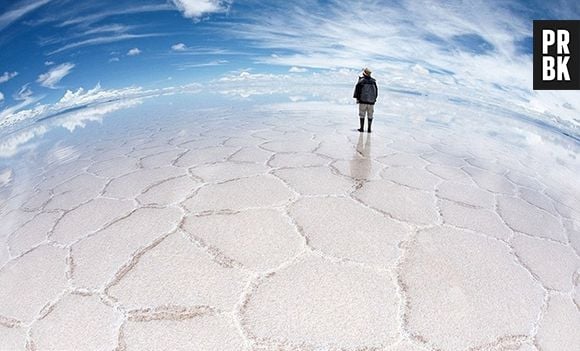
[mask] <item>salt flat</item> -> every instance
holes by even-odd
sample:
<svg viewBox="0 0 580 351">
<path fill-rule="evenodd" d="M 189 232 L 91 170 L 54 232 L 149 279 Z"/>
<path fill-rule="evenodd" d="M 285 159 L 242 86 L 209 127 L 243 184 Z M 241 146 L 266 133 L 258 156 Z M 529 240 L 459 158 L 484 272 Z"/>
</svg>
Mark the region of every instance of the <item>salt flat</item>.
<svg viewBox="0 0 580 351">
<path fill-rule="evenodd" d="M 43 147 L 3 163 L 0 171 L 11 176 L 0 188 L 0 350 L 346 350 L 408 351 L 467 350 L 574 351 L 580 343 L 580 167 L 577 143 L 555 133 L 485 113 L 457 120 L 443 127 L 414 115 L 405 117 L 404 104 L 377 112 L 373 134 L 354 132 L 357 122 L 353 106 L 304 102 L 229 109 L 181 110 L 179 115 L 140 120 L 130 114 L 94 127 L 79 137 L 45 139 Z M 467 114 L 474 112 L 441 102 L 440 108 Z"/>
</svg>

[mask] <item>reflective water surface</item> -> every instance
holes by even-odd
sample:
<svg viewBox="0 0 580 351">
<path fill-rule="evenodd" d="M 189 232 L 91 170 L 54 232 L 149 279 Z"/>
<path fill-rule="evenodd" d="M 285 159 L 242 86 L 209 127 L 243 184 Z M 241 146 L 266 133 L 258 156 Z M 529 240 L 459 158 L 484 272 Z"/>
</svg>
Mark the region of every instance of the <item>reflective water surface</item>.
<svg viewBox="0 0 580 351">
<path fill-rule="evenodd" d="M 357 133 L 356 105 L 281 94 L 265 98 L 227 95 L 178 94 L 119 100 L 71 110 L 13 130 L 0 141 L 0 349 L 37 349 L 150 348 L 244 350 L 301 349 L 457 350 L 461 349 L 570 350 L 579 342 L 580 269 L 580 169 L 578 137 L 529 122 L 525 116 L 447 99 L 390 91 L 377 106 L 373 133 Z"/>
</svg>

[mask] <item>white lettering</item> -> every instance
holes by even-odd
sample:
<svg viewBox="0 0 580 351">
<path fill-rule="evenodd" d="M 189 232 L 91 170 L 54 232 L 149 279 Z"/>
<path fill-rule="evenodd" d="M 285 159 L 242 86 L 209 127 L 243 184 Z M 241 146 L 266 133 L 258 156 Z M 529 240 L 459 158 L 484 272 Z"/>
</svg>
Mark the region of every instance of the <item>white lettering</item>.
<svg viewBox="0 0 580 351">
<path fill-rule="evenodd" d="M 555 57 L 545 56 L 542 59 L 542 80 L 545 81 L 551 81 L 555 79 L 556 78 L 555 63 Z"/>
<path fill-rule="evenodd" d="M 563 30 L 559 29 L 558 31 L 557 29 L 557 53 L 560 54 L 570 54 L 570 52 L 568 46 L 570 39 L 569 33 L 567 30 Z"/>
<path fill-rule="evenodd" d="M 555 34 L 553 30 L 545 29 L 543 30 L 542 31 L 542 48 L 543 46 L 542 52 L 544 55 L 548 54 L 548 49 L 551 45 L 555 44 L 555 40 L 556 38 Z"/>
<path fill-rule="evenodd" d="M 570 81 L 570 76 L 569 74 L 567 65 L 570 57 L 568 56 L 558 56 L 557 59 L 557 76 L 558 76 L 557 80 L 563 80 Z"/>
</svg>

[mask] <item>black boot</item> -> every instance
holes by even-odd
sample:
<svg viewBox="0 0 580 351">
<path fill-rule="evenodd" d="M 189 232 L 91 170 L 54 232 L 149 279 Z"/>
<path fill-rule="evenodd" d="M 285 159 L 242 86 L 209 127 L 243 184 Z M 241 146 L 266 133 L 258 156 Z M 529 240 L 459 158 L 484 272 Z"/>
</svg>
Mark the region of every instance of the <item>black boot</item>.
<svg viewBox="0 0 580 351">
<path fill-rule="evenodd" d="M 360 128 L 357 130 L 360 132 L 364 132 L 364 118 L 360 118 L 359 121 L 360 119 Z"/>
<path fill-rule="evenodd" d="M 367 132 L 370 133 L 371 133 L 371 127 L 373 119 L 368 119 L 368 128 Z"/>
</svg>

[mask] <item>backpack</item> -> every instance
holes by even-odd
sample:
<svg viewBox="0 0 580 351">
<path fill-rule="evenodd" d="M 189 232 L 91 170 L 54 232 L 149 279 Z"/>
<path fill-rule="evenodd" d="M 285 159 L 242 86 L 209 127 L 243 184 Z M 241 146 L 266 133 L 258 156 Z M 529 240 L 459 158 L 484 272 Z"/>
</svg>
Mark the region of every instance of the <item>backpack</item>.
<svg viewBox="0 0 580 351">
<path fill-rule="evenodd" d="M 376 90 L 374 82 L 370 80 L 364 80 L 361 85 L 360 95 L 360 99 L 359 100 L 364 103 L 375 103 L 377 98 L 377 90 Z"/>
</svg>

